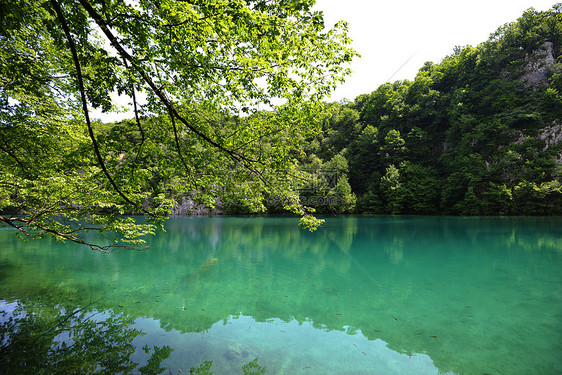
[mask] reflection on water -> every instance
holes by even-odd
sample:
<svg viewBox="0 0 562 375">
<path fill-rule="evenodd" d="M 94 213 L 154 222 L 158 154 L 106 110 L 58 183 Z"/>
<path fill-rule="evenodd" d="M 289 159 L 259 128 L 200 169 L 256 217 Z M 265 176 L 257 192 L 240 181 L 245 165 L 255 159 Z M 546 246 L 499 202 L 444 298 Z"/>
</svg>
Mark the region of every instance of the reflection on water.
<svg viewBox="0 0 562 375">
<path fill-rule="evenodd" d="M 268 373 L 277 374 L 321 373 L 384 374 L 437 374 L 438 370 L 427 355 L 398 353 L 388 348 L 386 343 L 380 339 L 370 340 L 359 331 L 333 331 L 315 328 L 311 321 L 299 322 L 295 320 L 287 322 L 275 318 L 260 323 L 252 317 L 240 315 L 228 317 L 200 333 L 187 333 L 162 328 L 157 320 L 146 318 L 134 319 L 130 316 L 107 310 L 103 312 L 79 308 L 69 311 L 58 305 L 50 306 L 29 302 L 8 303 L 0 301 L 3 312 L 0 325 L 2 373 L 50 373 L 73 374 L 94 373 L 109 374 L 134 372 L 146 374 L 187 372 L 180 369 L 192 369 L 212 358 L 212 371 L 216 374 L 240 373 L 247 364 L 256 359 L 269 364 Z"/>
<path fill-rule="evenodd" d="M 143 333 L 132 326 L 135 318 L 124 314 L 117 314 L 112 311 L 99 312 L 94 309 L 82 308 L 71 308 L 57 304 L 46 304 L 37 301 L 46 299 L 41 297 L 35 300 L 20 301 L 12 303 L 0 302 L 0 372 L 6 374 L 110 374 L 139 372 L 143 374 L 154 374 L 163 372 L 165 368 L 161 367 L 161 362 L 170 356 L 172 349 L 168 347 L 147 346 L 143 348 L 145 357 L 150 354 L 150 358 L 144 358 L 145 365 L 141 367 L 130 359 L 137 349 L 132 340 Z"/>
<path fill-rule="evenodd" d="M 177 374 L 212 359 L 215 374 L 242 373 L 242 366 L 255 359 L 271 373 L 304 374 L 372 374 L 501 373 L 510 374 L 531 373 L 556 374 L 562 370 L 554 353 L 562 349 L 560 322 L 562 310 L 560 219 L 373 217 L 328 218 L 325 226 L 315 234 L 300 230 L 292 218 L 259 218 L 177 218 L 167 222 L 167 231 L 153 238 L 149 251 L 125 251 L 108 255 L 50 241 L 21 243 L 11 231 L 0 231 L 0 297 L 8 304 L 15 301 L 37 301 L 47 296 L 66 312 L 85 307 L 135 319 L 132 327 L 148 333 L 132 340 L 131 362 L 144 364 L 149 356 L 140 349 L 144 346 L 174 349 L 161 365 Z"/>
<path fill-rule="evenodd" d="M 258 358 L 259 363 L 265 366 L 269 374 L 439 374 L 429 355 L 400 353 L 390 349 L 384 341 L 379 339 L 370 340 L 359 331 L 334 331 L 327 329 L 315 328 L 313 322 L 309 321 L 300 322 L 296 320 L 284 321 L 280 319 L 271 319 L 260 323 L 250 316 L 238 315 L 213 324 L 206 332 L 182 334 L 174 330 L 167 332 L 156 325 L 153 320 L 142 320 L 137 324 L 150 334 L 139 341 L 152 342 L 152 337 L 158 337 L 162 344 L 171 342 L 176 349 L 167 363 L 171 368 L 184 368 L 186 363 L 199 363 L 209 358 L 213 358 L 213 369 L 216 374 L 232 374 L 234 369 L 239 369 L 250 360 Z"/>
</svg>

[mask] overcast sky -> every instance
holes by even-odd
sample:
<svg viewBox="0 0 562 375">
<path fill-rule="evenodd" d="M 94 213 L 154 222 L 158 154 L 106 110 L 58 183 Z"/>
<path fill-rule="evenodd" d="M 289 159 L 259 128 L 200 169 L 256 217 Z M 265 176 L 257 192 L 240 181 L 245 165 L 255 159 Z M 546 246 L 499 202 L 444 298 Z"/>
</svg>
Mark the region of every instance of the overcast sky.
<svg viewBox="0 0 562 375">
<path fill-rule="evenodd" d="M 346 98 L 352 100 L 358 95 L 372 92 L 383 83 L 406 79 L 414 79 L 417 72 L 426 61 L 440 62 L 444 57 L 451 54 L 455 46 L 476 45 L 487 40 L 490 34 L 503 24 L 514 21 L 522 15 L 524 11 L 531 7 L 539 11 L 549 10 L 557 1 L 553 0 L 414 0 L 317 0 L 316 10 L 323 10 L 327 27 L 339 20 L 348 21 L 350 28 L 350 35 L 354 42 L 354 48 L 363 56 L 352 64 L 354 74 L 332 95 L 331 100 L 336 101 Z"/>
</svg>

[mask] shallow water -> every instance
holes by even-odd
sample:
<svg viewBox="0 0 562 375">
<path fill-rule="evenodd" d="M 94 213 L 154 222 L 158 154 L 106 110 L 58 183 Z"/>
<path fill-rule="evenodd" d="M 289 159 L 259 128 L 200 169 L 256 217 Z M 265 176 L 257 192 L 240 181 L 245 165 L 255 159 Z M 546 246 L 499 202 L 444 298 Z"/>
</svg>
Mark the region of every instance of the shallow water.
<svg viewBox="0 0 562 375">
<path fill-rule="evenodd" d="M 123 251 L 109 255 L 68 244 L 60 244 L 48 239 L 35 242 L 21 242 L 11 230 L 0 230 L 0 310 L 10 311 L 20 301 L 50 294 L 72 306 L 84 306 L 105 313 L 124 313 L 135 317 L 135 326 L 148 334 L 132 341 L 137 349 L 132 358 L 140 363 L 147 358 L 140 348 L 146 345 L 169 346 L 175 349 L 163 365 L 173 373 L 186 372 L 207 360 L 212 360 L 214 374 L 242 373 L 241 367 L 255 358 L 271 374 L 562 374 L 562 222 L 561 218 L 329 217 L 322 229 L 312 234 L 299 229 L 295 218 L 271 217 L 172 218 L 166 223 L 167 230 L 151 239 L 151 248 L 143 251 Z"/>
</svg>

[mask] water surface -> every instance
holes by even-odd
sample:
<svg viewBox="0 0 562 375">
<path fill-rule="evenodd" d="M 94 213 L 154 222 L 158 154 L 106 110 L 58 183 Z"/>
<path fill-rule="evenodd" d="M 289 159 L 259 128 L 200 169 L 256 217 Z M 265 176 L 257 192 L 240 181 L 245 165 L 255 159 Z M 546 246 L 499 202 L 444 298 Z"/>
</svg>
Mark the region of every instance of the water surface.
<svg viewBox="0 0 562 375">
<path fill-rule="evenodd" d="M 255 358 L 271 374 L 557 374 L 562 373 L 560 354 L 562 350 L 562 218 L 329 217 L 321 230 L 311 234 L 298 228 L 296 218 L 270 217 L 220 217 L 216 218 L 173 218 L 166 223 L 166 231 L 151 239 L 151 247 L 143 251 L 123 251 L 108 255 L 70 244 L 61 244 L 48 239 L 34 242 L 21 242 L 12 230 L 0 230 L 0 310 L 12 311 L 21 301 L 40 300 L 51 294 L 59 305 L 88 308 L 103 315 L 120 313 L 134 317 L 134 326 L 148 334 L 133 340 L 135 351 L 132 358 L 139 363 L 146 359 L 142 346 L 170 346 L 174 352 L 162 364 L 175 374 L 212 359 L 214 374 L 242 373 L 241 367 Z"/>
</svg>

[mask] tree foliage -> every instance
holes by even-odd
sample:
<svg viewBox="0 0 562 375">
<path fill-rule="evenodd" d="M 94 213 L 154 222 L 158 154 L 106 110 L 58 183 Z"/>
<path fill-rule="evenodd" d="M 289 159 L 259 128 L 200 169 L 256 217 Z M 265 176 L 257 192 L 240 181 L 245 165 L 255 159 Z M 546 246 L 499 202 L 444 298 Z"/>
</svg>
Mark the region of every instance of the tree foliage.
<svg viewBox="0 0 562 375">
<path fill-rule="evenodd" d="M 115 244 L 140 244 L 144 235 L 152 232 L 176 201 L 178 191 L 189 192 L 209 204 L 220 194 L 235 194 L 235 187 L 245 183 L 240 204 L 251 212 L 264 210 L 263 197 L 273 193 L 284 196 L 293 196 L 288 184 L 273 184 L 278 173 L 291 174 L 296 168 L 295 151 L 307 137 L 314 135 L 321 125 L 316 121 L 319 100 L 331 91 L 350 71 L 344 66 L 357 54 L 351 49 L 345 22 L 326 29 L 320 12 L 312 11 L 313 0 L 240 0 L 196 1 L 53 0 L 43 1 L 2 0 L 0 18 L 0 157 L 0 221 L 19 229 L 25 238 L 47 234 L 105 251 Z M 116 93 L 129 98 L 135 119 L 105 126 L 91 118 L 91 109 L 113 112 L 112 94 Z M 82 232 L 95 229 L 114 234 L 107 244 L 86 243 Z M 149 219 L 144 225 L 122 216 L 126 213 L 140 213 Z M 306 208 L 294 201 L 286 207 L 295 212 L 306 214 Z"/>
</svg>

